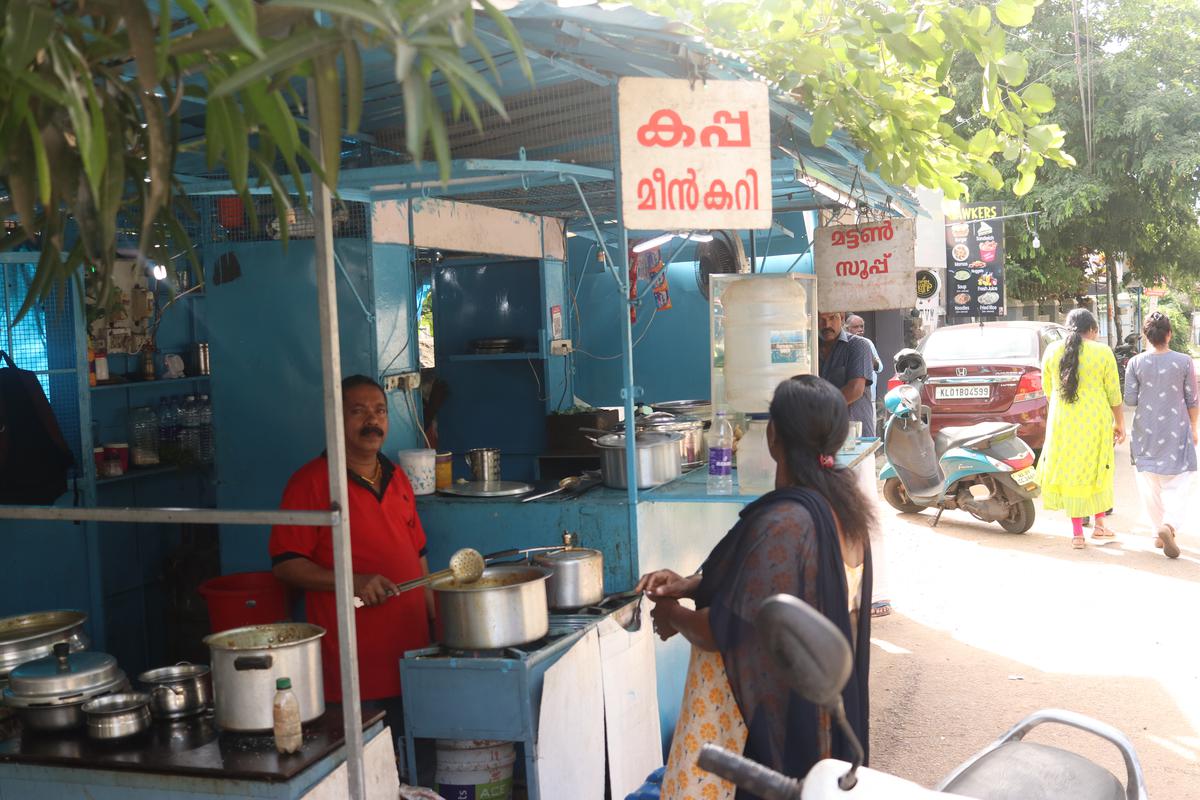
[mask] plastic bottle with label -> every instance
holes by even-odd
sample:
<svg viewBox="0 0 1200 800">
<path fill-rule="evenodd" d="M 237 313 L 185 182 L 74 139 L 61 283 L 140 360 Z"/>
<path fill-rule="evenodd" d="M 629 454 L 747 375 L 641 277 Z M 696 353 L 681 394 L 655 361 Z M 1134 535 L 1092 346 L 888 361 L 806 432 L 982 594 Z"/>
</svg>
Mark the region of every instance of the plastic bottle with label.
<svg viewBox="0 0 1200 800">
<path fill-rule="evenodd" d="M 199 441 L 199 423 L 195 396 L 188 394 L 180 407 L 180 460 L 184 463 L 195 463 L 198 457 Z"/>
<path fill-rule="evenodd" d="M 273 707 L 273 729 L 276 748 L 279 753 L 295 753 L 300 749 L 303 739 L 299 702 L 293 691 L 290 678 L 277 678 Z"/>
<path fill-rule="evenodd" d="M 198 427 L 197 460 L 202 464 L 212 464 L 214 455 L 213 448 L 212 409 L 208 395 L 202 394 L 197 404 Z"/>
<path fill-rule="evenodd" d="M 717 411 L 708 435 L 708 462 L 707 493 L 711 495 L 731 495 L 733 491 L 732 467 L 733 463 L 733 429 L 725 411 Z"/>
</svg>

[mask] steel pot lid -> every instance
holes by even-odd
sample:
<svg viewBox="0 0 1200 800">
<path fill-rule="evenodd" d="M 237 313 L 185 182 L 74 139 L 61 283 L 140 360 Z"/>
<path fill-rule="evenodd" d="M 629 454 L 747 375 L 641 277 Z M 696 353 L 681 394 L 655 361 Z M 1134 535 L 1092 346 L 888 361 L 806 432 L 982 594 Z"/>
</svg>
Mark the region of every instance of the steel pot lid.
<svg viewBox="0 0 1200 800">
<path fill-rule="evenodd" d="M 137 710 L 148 707 L 151 698 L 149 694 L 142 692 L 123 692 L 95 698 L 83 704 L 82 709 L 86 714 L 101 715 L 115 715 Z"/>
<path fill-rule="evenodd" d="M 125 674 L 119 669 L 116 659 L 109 654 L 87 651 L 67 654 L 66 643 L 59 643 L 55 648 L 55 654 L 28 662 L 15 668 L 9 676 L 9 685 L 5 699 L 16 705 L 77 703 L 82 696 L 103 692 L 125 682 Z"/>
<path fill-rule="evenodd" d="M 75 610 L 55 610 L 20 615 L 0 619 L 0 648 L 8 648 L 28 643 L 33 640 L 60 634 L 86 622 L 88 616 L 84 612 Z"/>
<path fill-rule="evenodd" d="M 681 434 L 673 432 L 636 431 L 635 436 L 635 443 L 638 448 L 648 447 L 670 443 L 676 443 L 683 438 Z M 603 435 L 596 440 L 596 446 L 603 448 L 625 448 L 625 433 L 620 433 Z"/>
<path fill-rule="evenodd" d="M 575 562 L 592 560 L 598 557 L 602 557 L 601 551 L 588 548 L 572 548 L 535 556 L 535 562 L 550 564 Z"/>
<path fill-rule="evenodd" d="M 326 630 L 319 626 L 307 623 L 278 623 L 243 627 L 232 629 L 209 635 L 202 640 L 213 650 L 259 650 L 297 646 L 319 639 L 326 634 Z"/>
</svg>

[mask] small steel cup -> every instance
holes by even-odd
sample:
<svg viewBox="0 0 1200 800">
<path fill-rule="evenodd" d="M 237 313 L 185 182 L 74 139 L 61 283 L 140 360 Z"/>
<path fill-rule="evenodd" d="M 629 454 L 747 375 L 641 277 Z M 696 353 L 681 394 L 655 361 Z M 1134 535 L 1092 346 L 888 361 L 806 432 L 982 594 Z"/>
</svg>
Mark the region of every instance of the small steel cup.
<svg viewBox="0 0 1200 800">
<path fill-rule="evenodd" d="M 500 482 L 500 450 L 495 448 L 476 448 L 470 450 L 465 454 L 465 458 L 475 480 L 482 482 Z"/>
</svg>

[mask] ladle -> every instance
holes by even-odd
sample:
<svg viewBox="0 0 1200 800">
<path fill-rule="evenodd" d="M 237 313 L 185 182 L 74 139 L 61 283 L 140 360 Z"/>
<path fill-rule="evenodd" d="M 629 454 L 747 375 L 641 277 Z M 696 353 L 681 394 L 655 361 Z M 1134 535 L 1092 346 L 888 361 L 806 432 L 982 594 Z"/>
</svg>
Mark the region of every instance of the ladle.
<svg viewBox="0 0 1200 800">
<path fill-rule="evenodd" d="M 389 590 L 388 595 L 393 596 L 451 576 L 458 584 L 471 583 L 481 579 L 485 564 L 482 554 L 471 548 L 462 548 L 451 556 L 448 568 L 397 585 L 394 590 Z M 356 608 L 362 608 L 365 604 L 361 597 L 355 596 L 353 601 Z"/>
</svg>

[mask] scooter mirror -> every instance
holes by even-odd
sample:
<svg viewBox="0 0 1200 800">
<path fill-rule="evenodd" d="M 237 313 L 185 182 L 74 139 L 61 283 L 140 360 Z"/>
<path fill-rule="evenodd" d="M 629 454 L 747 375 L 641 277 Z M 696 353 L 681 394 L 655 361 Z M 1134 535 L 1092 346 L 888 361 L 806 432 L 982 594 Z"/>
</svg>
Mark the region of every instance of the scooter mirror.
<svg viewBox="0 0 1200 800">
<path fill-rule="evenodd" d="M 776 662 L 791 679 L 793 689 L 803 698 L 825 709 L 840 709 L 843 689 L 852 672 L 852 654 L 849 644 L 839 629 L 819 612 L 794 596 L 779 593 L 764 601 L 757 615 L 756 624 L 761 641 Z"/>
</svg>

